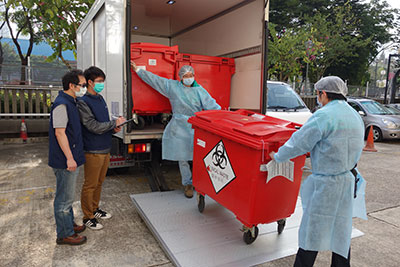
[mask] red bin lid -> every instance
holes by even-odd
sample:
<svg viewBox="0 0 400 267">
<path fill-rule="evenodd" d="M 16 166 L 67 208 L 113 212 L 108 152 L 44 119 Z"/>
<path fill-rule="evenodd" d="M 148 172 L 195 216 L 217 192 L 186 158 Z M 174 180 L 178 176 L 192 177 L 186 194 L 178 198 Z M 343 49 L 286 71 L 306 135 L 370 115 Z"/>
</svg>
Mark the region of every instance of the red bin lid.
<svg viewBox="0 0 400 267">
<path fill-rule="evenodd" d="M 301 125 L 295 123 L 264 115 L 244 110 L 233 111 L 219 110 L 197 112 L 193 118 L 192 116 L 188 121 L 194 126 L 237 142 L 260 150 L 268 143 L 277 142 L 281 143 L 287 141 L 290 137 Z"/>
</svg>

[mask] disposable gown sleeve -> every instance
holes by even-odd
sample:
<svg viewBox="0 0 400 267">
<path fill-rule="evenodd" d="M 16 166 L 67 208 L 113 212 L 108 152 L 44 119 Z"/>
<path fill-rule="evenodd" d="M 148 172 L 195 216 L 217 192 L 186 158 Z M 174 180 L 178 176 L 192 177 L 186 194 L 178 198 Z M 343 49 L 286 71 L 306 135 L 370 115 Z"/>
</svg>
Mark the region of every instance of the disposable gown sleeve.
<svg viewBox="0 0 400 267">
<path fill-rule="evenodd" d="M 203 88 L 202 87 L 199 91 L 202 107 L 205 110 L 220 110 L 221 108 L 222 107 L 218 104 L 217 104 L 215 99 L 211 97 L 211 95 Z"/>
<path fill-rule="evenodd" d="M 146 83 L 160 93 L 166 97 L 169 98 L 170 92 L 169 83 L 169 79 L 161 77 L 150 72 L 142 69 L 141 69 L 137 71 L 138 76 Z"/>
<path fill-rule="evenodd" d="M 274 156 L 276 162 L 279 163 L 287 161 L 298 156 L 303 155 L 311 151 L 314 147 L 322 138 L 322 130 L 320 125 L 323 120 L 318 114 L 314 114 L 299 130 L 294 133 L 291 137 L 284 145 L 280 147 L 278 151 Z"/>
</svg>

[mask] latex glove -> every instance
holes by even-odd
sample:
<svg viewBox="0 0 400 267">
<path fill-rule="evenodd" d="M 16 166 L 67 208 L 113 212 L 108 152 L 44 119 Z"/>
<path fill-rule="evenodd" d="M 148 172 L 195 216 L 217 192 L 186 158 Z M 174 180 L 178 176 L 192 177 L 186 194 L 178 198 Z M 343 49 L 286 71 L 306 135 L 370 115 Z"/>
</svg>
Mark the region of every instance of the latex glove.
<svg viewBox="0 0 400 267">
<path fill-rule="evenodd" d="M 134 71 L 137 72 L 137 70 L 138 70 L 136 65 L 134 61 L 132 60 L 131 59 L 130 64 L 131 66 Z"/>
</svg>

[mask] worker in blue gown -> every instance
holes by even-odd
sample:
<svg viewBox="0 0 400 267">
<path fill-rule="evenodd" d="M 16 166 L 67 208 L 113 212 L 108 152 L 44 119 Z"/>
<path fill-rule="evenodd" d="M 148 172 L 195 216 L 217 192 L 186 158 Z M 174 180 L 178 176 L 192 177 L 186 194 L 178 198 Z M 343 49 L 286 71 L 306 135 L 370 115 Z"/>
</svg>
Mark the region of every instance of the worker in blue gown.
<svg viewBox="0 0 400 267">
<path fill-rule="evenodd" d="M 205 89 L 195 81 L 195 71 L 191 66 L 187 65 L 182 66 L 178 73 L 180 81 L 163 78 L 156 75 L 150 72 L 137 67 L 135 63 L 131 60 L 131 67 L 143 81 L 169 99 L 172 109 L 172 118 L 166 127 L 163 134 L 162 141 L 162 158 L 167 160 L 178 161 L 185 196 L 189 198 L 193 197 L 192 174 L 190 168 L 189 161 L 193 161 L 193 147 L 194 131 L 191 126 L 187 121 L 196 112 L 203 110 L 216 110 L 221 108 Z"/>
<path fill-rule="evenodd" d="M 299 246 L 294 265 L 295 267 L 306 266 L 313 266 L 317 255 L 318 251 L 328 250 L 332 251 L 332 266 L 338 266 L 343 267 L 350 266 L 350 244 L 352 228 L 352 220 L 353 214 L 359 214 L 357 205 L 353 207 L 355 203 L 355 177 L 351 172 L 360 158 L 364 142 L 364 125 L 360 115 L 346 102 L 347 87 L 343 80 L 335 76 L 330 76 L 321 79 L 315 85 L 317 100 L 322 107 L 314 113 L 306 123 L 279 149 L 277 153 L 271 152 L 270 156 L 278 163 L 284 162 L 310 151 L 310 156 L 312 168 L 312 174 L 306 178 L 301 187 L 301 196 L 303 211 L 303 215 L 299 231 Z M 365 193 L 356 191 L 363 197 Z M 364 216 L 360 216 L 365 218 L 365 201 L 364 204 Z"/>
</svg>

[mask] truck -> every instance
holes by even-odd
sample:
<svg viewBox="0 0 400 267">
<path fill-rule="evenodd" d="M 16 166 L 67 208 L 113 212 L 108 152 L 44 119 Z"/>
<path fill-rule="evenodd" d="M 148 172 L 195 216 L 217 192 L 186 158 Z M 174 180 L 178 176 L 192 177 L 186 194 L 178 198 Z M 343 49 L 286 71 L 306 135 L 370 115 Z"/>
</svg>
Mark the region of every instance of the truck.
<svg viewBox="0 0 400 267">
<path fill-rule="evenodd" d="M 96 0 L 77 30 L 77 65 L 81 70 L 94 65 L 104 70 L 106 74 L 105 90 L 101 93 L 106 101 L 112 117 L 123 116 L 128 119 L 137 119 L 137 114 L 133 113 L 132 79 L 130 65 L 132 43 L 151 43 L 169 46 L 178 46 L 180 51 L 184 53 L 233 58 L 236 70 L 231 81 L 229 109 L 247 109 L 265 114 L 266 110 L 267 87 L 266 74 L 267 51 L 266 32 L 268 25 L 268 0 L 205 0 L 201 1 L 193 0 Z M 144 163 L 150 174 L 149 183 L 152 190 L 169 190 L 160 170 L 161 156 L 161 140 L 165 124 L 157 121 L 139 129 L 131 122 L 119 133 L 113 136 L 110 164 L 110 168 L 128 167 Z"/>
</svg>

